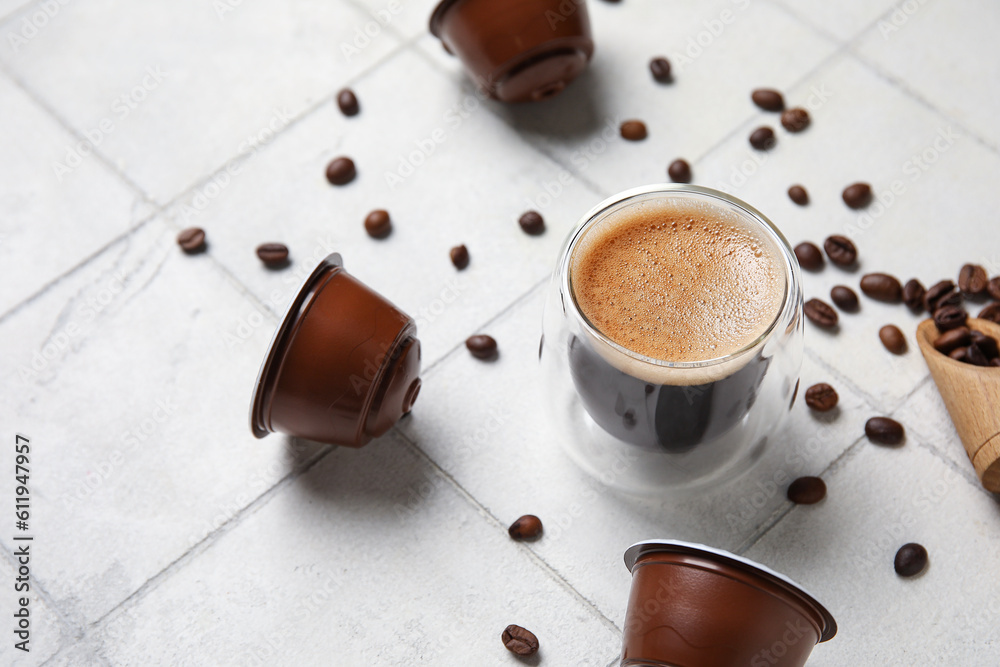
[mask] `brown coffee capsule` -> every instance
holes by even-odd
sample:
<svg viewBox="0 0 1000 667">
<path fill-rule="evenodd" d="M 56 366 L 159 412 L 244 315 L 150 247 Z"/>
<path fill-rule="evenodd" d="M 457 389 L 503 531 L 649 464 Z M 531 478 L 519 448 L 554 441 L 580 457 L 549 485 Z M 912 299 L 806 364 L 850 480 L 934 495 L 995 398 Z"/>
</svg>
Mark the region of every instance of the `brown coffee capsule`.
<svg viewBox="0 0 1000 667">
<path fill-rule="evenodd" d="M 339 254 L 331 254 L 319 264 L 298 292 L 273 337 L 257 379 L 250 412 L 251 430 L 258 439 L 273 431 L 330 444 L 359 447 L 388 431 L 413 405 L 419 391 L 420 348 L 414 320 L 345 271 Z"/>
</svg>

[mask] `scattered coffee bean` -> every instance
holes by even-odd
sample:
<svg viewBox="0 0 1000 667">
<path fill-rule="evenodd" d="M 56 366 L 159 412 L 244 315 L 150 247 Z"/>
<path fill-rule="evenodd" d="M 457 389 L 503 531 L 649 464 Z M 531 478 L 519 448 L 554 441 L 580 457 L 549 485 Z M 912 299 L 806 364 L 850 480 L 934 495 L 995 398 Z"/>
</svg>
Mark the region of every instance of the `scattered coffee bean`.
<svg viewBox="0 0 1000 667">
<path fill-rule="evenodd" d="M 839 397 L 835 389 L 830 385 L 826 383 L 818 383 L 808 388 L 805 393 L 805 401 L 808 407 L 819 412 L 825 412 L 833 409 L 838 403 Z"/>
<path fill-rule="evenodd" d="M 942 280 L 927 289 L 923 298 L 923 304 L 928 313 L 932 314 L 938 306 L 938 302 L 943 298 L 955 291 L 955 284 L 950 280 Z"/>
<path fill-rule="evenodd" d="M 809 196 L 807 191 L 802 185 L 793 185 L 788 190 L 788 196 L 793 202 L 800 206 L 806 206 L 809 202 Z"/>
<path fill-rule="evenodd" d="M 818 326 L 826 328 L 831 328 L 837 325 L 838 321 L 838 316 L 835 310 L 828 304 L 818 299 L 812 298 L 803 305 L 803 310 L 808 319 Z"/>
<path fill-rule="evenodd" d="M 479 334 L 469 337 L 466 341 L 466 347 L 475 358 L 487 360 L 496 356 L 498 347 L 495 339 L 488 335 Z"/>
<path fill-rule="evenodd" d="M 1000 344 L 996 339 L 977 330 L 972 330 L 970 333 L 971 343 L 976 345 L 988 359 L 992 359 L 1000 355 Z"/>
<path fill-rule="evenodd" d="M 970 328 L 962 326 L 950 330 L 941 334 L 933 343 L 933 347 L 938 351 L 944 354 L 948 354 L 952 351 L 958 348 L 967 346 L 972 342 Z"/>
<path fill-rule="evenodd" d="M 776 137 L 774 131 L 770 127 L 762 126 L 753 131 L 749 138 L 749 142 L 755 149 L 762 150 L 769 150 L 776 145 Z"/>
<path fill-rule="evenodd" d="M 963 307 L 964 299 L 964 295 L 957 288 L 950 293 L 946 295 L 937 301 L 935 312 L 940 309 L 947 306 Z"/>
<path fill-rule="evenodd" d="M 964 362 L 966 361 L 968 351 L 968 347 L 963 347 L 957 348 L 948 353 L 949 357 L 957 361 Z"/>
<path fill-rule="evenodd" d="M 623 138 L 629 141 L 638 141 L 646 139 L 648 135 L 646 126 L 642 121 L 634 120 L 630 120 L 622 123 L 620 127 L 620 133 Z"/>
<path fill-rule="evenodd" d="M 794 503 L 804 505 L 809 505 L 817 503 L 824 499 L 826 495 L 826 486 L 824 481 L 820 477 L 805 476 L 796 479 L 789 486 L 786 493 L 788 499 Z"/>
<path fill-rule="evenodd" d="M 988 282 L 987 287 L 987 292 L 989 297 L 995 300 L 1000 301 L 1000 276 L 998 276 L 993 278 Z"/>
<path fill-rule="evenodd" d="M 185 229 L 179 233 L 176 240 L 178 244 L 185 253 L 192 254 L 202 251 L 205 247 L 205 232 L 201 228 L 194 227 Z"/>
<path fill-rule="evenodd" d="M 838 285 L 831 289 L 831 298 L 835 305 L 845 312 L 856 312 L 859 308 L 859 300 L 857 295 L 853 290 L 846 286 Z"/>
<path fill-rule="evenodd" d="M 655 80 L 660 83 L 668 83 L 672 81 L 671 69 L 671 65 L 668 59 L 662 56 L 653 58 L 649 64 L 649 68 L 652 75 Z"/>
<path fill-rule="evenodd" d="M 260 260 L 269 268 L 276 268 L 284 266 L 288 262 L 289 252 L 288 248 L 284 244 L 278 243 L 266 243 L 257 247 L 256 253 Z"/>
<path fill-rule="evenodd" d="M 879 331 L 879 337 L 885 348 L 894 354 L 899 355 L 905 353 L 908 347 L 906 339 L 902 331 L 897 326 L 889 324 L 882 327 Z"/>
<path fill-rule="evenodd" d="M 894 570 L 899 576 L 906 577 L 912 577 L 922 572 L 926 567 L 928 563 L 928 553 L 925 547 L 916 543 L 909 543 L 902 546 L 897 552 L 894 559 Z"/>
<path fill-rule="evenodd" d="M 782 95 L 779 91 L 772 89 L 757 89 L 752 92 L 751 98 L 754 104 L 760 108 L 769 111 L 782 111 L 784 108 L 784 100 Z"/>
<path fill-rule="evenodd" d="M 690 165 L 685 159 L 676 159 L 668 166 L 668 175 L 673 182 L 678 183 L 690 183 L 692 179 L 692 173 Z"/>
<path fill-rule="evenodd" d="M 831 261 L 835 264 L 846 267 L 853 265 L 856 262 L 858 253 L 856 248 L 852 241 L 848 238 L 840 235 L 832 235 L 825 240 L 824 244 L 824 248 Z"/>
<path fill-rule="evenodd" d="M 782 125 L 788 132 L 797 133 L 803 131 L 809 126 L 811 120 L 807 111 L 801 107 L 796 107 L 783 112 L 780 119 Z"/>
<path fill-rule="evenodd" d="M 857 182 L 848 186 L 843 190 L 842 195 L 843 200 L 847 206 L 853 209 L 858 209 L 866 207 L 870 203 L 872 196 L 872 192 L 869 184 L 861 182 Z"/>
<path fill-rule="evenodd" d="M 542 532 L 543 528 L 541 520 L 537 516 L 531 515 L 524 515 L 519 518 L 509 527 L 508 532 L 511 538 L 518 540 L 531 539 L 538 537 Z"/>
<path fill-rule="evenodd" d="M 537 212 L 533 210 L 530 210 L 521 215 L 518 222 L 523 231 L 530 235 L 541 235 L 545 230 L 545 225 L 543 217 Z"/>
<path fill-rule="evenodd" d="M 949 306 L 939 307 L 934 313 L 933 319 L 935 324 L 939 331 L 944 332 L 965 325 L 968 318 L 968 314 L 961 306 Z"/>
<path fill-rule="evenodd" d="M 994 322 L 1000 324 L 1000 302 L 993 302 L 978 313 L 978 318 Z"/>
<path fill-rule="evenodd" d="M 981 265 L 965 264 L 960 271 L 958 282 L 959 289 L 965 294 L 971 296 L 979 296 L 985 293 L 989 280 L 985 270 Z"/>
<path fill-rule="evenodd" d="M 974 343 L 966 348 L 965 362 L 977 366 L 985 366 L 989 365 L 989 360 L 978 345 Z"/>
<path fill-rule="evenodd" d="M 390 216 L 388 212 L 382 209 L 378 209 L 370 212 L 366 217 L 364 223 L 365 230 L 371 238 L 384 239 L 392 232 L 392 225 Z"/>
<path fill-rule="evenodd" d="M 895 303 L 900 301 L 902 297 L 902 286 L 897 278 L 888 274 L 882 273 L 873 273 L 864 275 L 861 279 L 860 284 L 862 292 L 867 296 L 874 299 L 890 303 Z"/>
<path fill-rule="evenodd" d="M 349 157 L 338 157 L 331 161 L 328 166 L 326 172 L 326 178 L 331 184 L 340 186 L 351 182 L 356 176 L 356 170 L 355 163 Z"/>
<path fill-rule="evenodd" d="M 898 422 L 890 418 L 884 417 L 873 417 L 866 422 L 865 429 L 866 434 L 870 441 L 877 444 L 888 445 L 898 445 L 903 441 L 905 434 L 904 427 Z"/>
<path fill-rule="evenodd" d="M 923 311 L 923 300 L 926 290 L 918 279 L 911 279 L 903 286 L 903 301 L 909 308 L 915 312 Z"/>
<path fill-rule="evenodd" d="M 801 267 L 806 270 L 813 271 L 818 271 L 823 268 L 825 262 L 821 251 L 816 245 L 810 242 L 802 242 L 795 247 L 794 252 Z"/>
<path fill-rule="evenodd" d="M 355 94 L 352 90 L 345 88 L 338 92 L 337 97 L 337 104 L 340 110 L 344 115 L 349 117 L 357 115 L 360 110 L 358 100 Z"/>
<path fill-rule="evenodd" d="M 515 654 L 521 656 L 529 656 L 535 654 L 539 647 L 539 643 L 535 635 L 526 629 L 517 625 L 508 625 L 503 632 L 501 638 L 506 649 Z"/>
<path fill-rule="evenodd" d="M 464 269 L 468 266 L 470 258 L 468 250 L 464 244 L 451 248 L 450 253 L 450 259 L 455 267 L 460 270 Z"/>
</svg>

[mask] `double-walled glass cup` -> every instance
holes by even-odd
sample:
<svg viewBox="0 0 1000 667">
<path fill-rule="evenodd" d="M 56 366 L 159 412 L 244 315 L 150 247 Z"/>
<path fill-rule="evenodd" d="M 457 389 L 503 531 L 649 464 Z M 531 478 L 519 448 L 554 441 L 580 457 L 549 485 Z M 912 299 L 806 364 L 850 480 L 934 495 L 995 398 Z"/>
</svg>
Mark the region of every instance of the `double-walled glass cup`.
<svg viewBox="0 0 1000 667">
<path fill-rule="evenodd" d="M 604 201 L 586 215 L 568 237 L 552 279 L 545 307 L 540 357 L 558 437 L 576 463 L 608 485 L 630 491 L 644 493 L 695 488 L 736 478 L 762 457 L 795 399 L 802 354 L 802 296 L 798 263 L 786 239 L 766 217 L 751 206 L 725 193 L 697 186 L 660 184 L 629 190 Z M 654 205 L 660 210 L 694 211 L 707 218 L 736 223 L 762 238 L 761 252 L 771 252 L 779 274 L 773 283 L 759 287 L 775 291 L 773 320 L 759 336 L 731 354 L 697 361 L 673 361 L 648 357 L 620 345 L 592 324 L 580 309 L 572 281 L 573 258 L 584 240 L 614 215 L 642 205 Z"/>
</svg>

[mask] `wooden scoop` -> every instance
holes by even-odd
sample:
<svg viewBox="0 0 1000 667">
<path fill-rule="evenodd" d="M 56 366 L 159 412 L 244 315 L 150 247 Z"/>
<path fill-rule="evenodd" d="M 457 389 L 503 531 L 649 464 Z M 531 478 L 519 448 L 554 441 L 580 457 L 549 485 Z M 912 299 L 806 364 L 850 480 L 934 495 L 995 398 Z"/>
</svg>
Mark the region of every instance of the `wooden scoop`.
<svg viewBox="0 0 1000 667">
<path fill-rule="evenodd" d="M 984 488 L 992 492 L 1000 492 L 1000 367 L 981 367 L 954 360 L 934 348 L 933 343 L 940 334 L 929 318 L 917 327 L 917 341 L 936 385 L 971 461 Z M 1000 325 L 981 319 L 970 318 L 965 326 L 1000 340 Z"/>
</svg>

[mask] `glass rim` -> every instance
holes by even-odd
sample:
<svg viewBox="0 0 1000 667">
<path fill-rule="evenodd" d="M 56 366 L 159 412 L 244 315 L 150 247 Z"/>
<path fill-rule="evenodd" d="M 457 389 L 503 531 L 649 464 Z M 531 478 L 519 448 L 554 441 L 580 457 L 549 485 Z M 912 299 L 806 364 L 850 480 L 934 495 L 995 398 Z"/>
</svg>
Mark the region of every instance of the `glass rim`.
<svg viewBox="0 0 1000 667">
<path fill-rule="evenodd" d="M 715 189 L 689 184 L 670 184 L 664 183 L 637 187 L 620 192 L 602 201 L 588 212 L 569 236 L 562 259 L 562 288 L 568 293 L 573 309 L 589 334 L 616 351 L 636 361 L 663 368 L 700 369 L 716 366 L 741 358 L 763 345 L 771 336 L 792 305 L 792 294 L 794 286 L 798 284 L 797 261 L 788 240 L 770 219 L 751 205 L 736 197 Z M 580 307 L 573 289 L 571 277 L 572 253 L 589 228 L 614 210 L 622 207 L 633 199 L 650 194 L 696 195 L 705 200 L 718 202 L 736 208 L 740 214 L 764 228 L 777 244 L 784 260 L 786 277 L 781 305 L 766 329 L 756 338 L 738 350 L 719 357 L 696 361 L 671 361 L 647 356 L 624 347 L 607 336 L 589 320 Z"/>
</svg>

